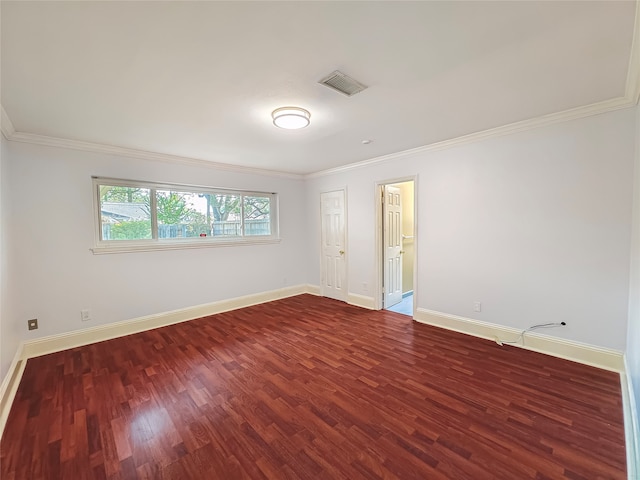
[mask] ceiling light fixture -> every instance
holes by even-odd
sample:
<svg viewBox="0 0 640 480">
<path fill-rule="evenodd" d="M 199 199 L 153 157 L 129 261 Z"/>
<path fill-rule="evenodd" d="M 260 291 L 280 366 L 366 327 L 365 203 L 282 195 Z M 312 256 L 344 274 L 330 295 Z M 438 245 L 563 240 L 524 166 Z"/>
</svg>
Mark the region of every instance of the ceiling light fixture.
<svg viewBox="0 0 640 480">
<path fill-rule="evenodd" d="M 274 125 L 280 128 L 287 129 L 300 129 L 308 126 L 310 122 L 310 112 L 304 109 L 297 107 L 282 107 L 272 111 L 272 116 Z"/>
</svg>

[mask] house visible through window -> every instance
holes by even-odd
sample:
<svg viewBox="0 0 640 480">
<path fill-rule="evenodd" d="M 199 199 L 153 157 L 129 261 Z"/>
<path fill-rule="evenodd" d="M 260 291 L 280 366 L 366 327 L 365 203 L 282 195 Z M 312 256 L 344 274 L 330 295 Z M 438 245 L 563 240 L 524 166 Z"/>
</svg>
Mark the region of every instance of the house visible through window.
<svg viewBox="0 0 640 480">
<path fill-rule="evenodd" d="M 93 178 L 97 201 L 98 249 L 116 245 L 131 245 L 146 246 L 189 243 L 252 243 L 258 240 L 277 239 L 277 205 L 275 193 L 239 191 L 202 187 L 189 187 L 180 185 L 162 184 L 98 178 Z"/>
</svg>

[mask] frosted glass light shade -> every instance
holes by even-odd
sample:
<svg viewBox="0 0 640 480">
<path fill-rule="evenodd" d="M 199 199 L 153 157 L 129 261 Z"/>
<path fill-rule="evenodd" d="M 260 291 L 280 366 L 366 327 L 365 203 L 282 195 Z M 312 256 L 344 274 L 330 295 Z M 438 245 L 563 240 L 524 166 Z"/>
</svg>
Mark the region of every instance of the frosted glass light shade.
<svg viewBox="0 0 640 480">
<path fill-rule="evenodd" d="M 297 107 L 282 107 L 272 111 L 272 116 L 274 125 L 280 128 L 289 129 L 299 129 L 308 126 L 310 122 L 310 112 L 304 109 Z"/>
</svg>

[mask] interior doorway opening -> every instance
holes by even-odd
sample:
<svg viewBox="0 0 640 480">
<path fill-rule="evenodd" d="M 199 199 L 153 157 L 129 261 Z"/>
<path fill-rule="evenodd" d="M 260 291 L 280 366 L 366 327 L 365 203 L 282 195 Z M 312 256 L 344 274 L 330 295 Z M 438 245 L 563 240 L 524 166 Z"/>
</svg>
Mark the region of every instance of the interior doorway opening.
<svg viewBox="0 0 640 480">
<path fill-rule="evenodd" d="M 416 259 L 415 236 L 415 181 L 413 179 L 379 184 L 379 198 L 381 198 L 379 221 L 380 243 L 381 247 L 378 251 L 381 266 L 380 277 L 380 290 L 379 295 L 381 308 L 410 316 L 414 316 L 415 271 Z"/>
</svg>

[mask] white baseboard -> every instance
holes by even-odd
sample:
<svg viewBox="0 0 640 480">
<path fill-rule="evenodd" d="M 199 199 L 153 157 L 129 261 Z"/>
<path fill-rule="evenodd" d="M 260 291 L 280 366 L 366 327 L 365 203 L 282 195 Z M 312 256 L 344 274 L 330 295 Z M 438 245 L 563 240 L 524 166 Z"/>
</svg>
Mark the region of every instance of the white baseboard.
<svg viewBox="0 0 640 480">
<path fill-rule="evenodd" d="M 624 372 L 624 359 L 623 352 L 539 334 L 532 332 L 524 336 L 524 344 L 518 344 L 508 345 L 545 354 L 612 371 Z M 497 337 L 503 340 L 517 338 L 521 330 L 490 323 L 429 310 L 418 307 L 414 319 L 419 322 L 432 325 L 486 339 L 493 340 Z"/>
<path fill-rule="evenodd" d="M 308 284 L 306 286 L 305 284 L 306 292 L 306 293 L 314 295 L 319 296 L 321 295 L 320 286 L 316 285 Z"/>
<path fill-rule="evenodd" d="M 375 300 L 371 297 L 361 295 L 352 293 L 347 293 L 346 303 L 356 306 L 371 310 L 375 310 Z M 321 288 L 319 285 L 315 285 L 307 284 L 305 287 L 307 293 L 319 296 L 322 296 Z"/>
<path fill-rule="evenodd" d="M 7 372 L 0 386 L 0 437 L 1 437 L 12 405 L 14 400 L 21 377 L 26 363 L 23 358 L 23 346 L 22 342 L 19 346 Z"/>
<path fill-rule="evenodd" d="M 357 294 L 352 293 L 348 293 L 347 303 L 360 307 L 371 310 L 376 310 L 375 302 L 374 298 Z"/>
<path fill-rule="evenodd" d="M 64 350 L 207 316 L 306 293 L 319 295 L 320 291 L 319 287 L 314 285 L 300 285 L 249 295 L 152 315 L 22 342 L 18 348 L 11 365 L 0 387 L 0 438 L 2 433 L 21 378 L 27 359 Z M 526 336 L 526 344 L 519 347 L 614 371 L 623 372 L 625 367 L 623 353 L 531 333 Z M 518 330 L 484 322 L 418 308 L 414 317 L 417 321 L 484 338 L 492 339 L 496 336 L 503 338 L 520 334 Z M 368 309 L 375 309 L 374 298 L 350 293 L 347 303 Z"/>
<path fill-rule="evenodd" d="M 13 361 L 0 387 L 0 438 L 4 430 L 5 424 L 26 364 L 27 359 L 85 345 L 124 336 L 220 313 L 289 297 L 305 293 L 319 294 L 319 288 L 311 285 L 299 285 L 215 302 L 108 324 L 22 342 L 19 346 Z"/>
<path fill-rule="evenodd" d="M 270 291 L 258 293 L 162 313 L 150 315 L 133 319 L 41 338 L 24 342 L 23 358 L 31 358 L 72 348 L 115 338 L 211 315 L 306 293 L 306 285 L 299 285 Z"/>
<path fill-rule="evenodd" d="M 537 334 L 532 332 L 526 335 L 524 344 L 508 345 L 534 351 L 620 373 L 627 461 L 627 472 L 629 480 L 635 480 L 640 479 L 640 431 L 637 405 L 629 372 L 623 352 Z M 516 329 L 449 314 L 418 308 L 415 315 L 414 319 L 419 322 L 478 337 L 493 340 L 497 337 L 503 340 L 507 338 L 517 338 L 521 331 Z"/>
<path fill-rule="evenodd" d="M 635 396 L 634 389 L 627 362 L 625 357 L 624 362 L 625 370 L 621 375 L 621 382 L 623 406 L 625 433 L 625 437 L 627 460 L 627 472 L 629 480 L 634 480 L 640 478 L 640 420 L 638 417 L 638 407 Z"/>
</svg>

